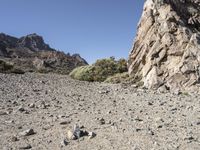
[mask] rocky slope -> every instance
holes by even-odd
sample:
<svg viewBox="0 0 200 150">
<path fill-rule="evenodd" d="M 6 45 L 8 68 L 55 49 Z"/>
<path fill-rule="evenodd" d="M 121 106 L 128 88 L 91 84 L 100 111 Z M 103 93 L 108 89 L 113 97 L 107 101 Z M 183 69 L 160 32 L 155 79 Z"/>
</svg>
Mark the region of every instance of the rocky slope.
<svg viewBox="0 0 200 150">
<path fill-rule="evenodd" d="M 77 54 L 72 55 L 57 51 L 45 43 L 42 37 L 36 34 L 32 34 L 19 38 L 20 39 L 1 33 L 0 36 L 0 59 L 26 72 L 27 71 L 51 72 L 53 72 L 67 74 L 73 70 L 76 67 L 84 65 L 87 65 L 87 62 Z"/>
<path fill-rule="evenodd" d="M 130 54 L 129 61 L 129 73 L 133 76 L 139 81 L 144 82 L 144 86 L 148 88 L 157 88 L 163 85 L 167 88 L 171 90 L 177 90 L 181 89 L 190 90 L 199 90 L 200 72 L 200 1 L 196 0 L 146 0 L 144 7 L 143 13 L 139 24 L 137 36 L 135 40 L 133 48 Z"/>
<path fill-rule="evenodd" d="M 52 74 L 46 74 L 26 73 L 22 75 L 10 74 L 0 74 L 0 150 L 7 150 L 29 149 L 36 150 L 106 150 L 162 150 L 200 150 L 200 97 L 197 93 L 175 95 L 168 93 L 156 93 L 153 91 L 149 91 L 142 89 L 138 89 L 131 86 L 97 83 L 82 82 L 70 79 L 68 76 Z M 69 130 L 72 130 L 75 124 L 78 124 L 82 130 L 95 133 L 97 135 L 91 139 L 90 136 L 82 136 L 78 139 L 73 140 L 69 138 Z"/>
</svg>

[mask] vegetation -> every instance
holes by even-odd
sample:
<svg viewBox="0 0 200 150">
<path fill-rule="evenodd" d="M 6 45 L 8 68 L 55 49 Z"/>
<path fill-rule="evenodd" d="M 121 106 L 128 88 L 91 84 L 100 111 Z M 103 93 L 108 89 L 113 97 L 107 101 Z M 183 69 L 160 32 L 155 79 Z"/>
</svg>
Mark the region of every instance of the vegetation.
<svg viewBox="0 0 200 150">
<path fill-rule="evenodd" d="M 107 78 L 105 81 L 105 82 L 110 83 L 122 83 L 128 81 L 130 77 L 129 76 L 128 72 L 123 72 L 125 73 L 119 73 Z"/>
<path fill-rule="evenodd" d="M 2 60 L 0 60 L 0 72 L 5 72 L 10 70 L 13 69 L 13 65 L 11 65 L 7 63 Z"/>
<path fill-rule="evenodd" d="M 8 63 L 4 62 L 6 61 L 0 60 L 0 72 L 3 73 L 9 73 L 22 74 L 25 72 L 21 70 L 22 69 L 16 68 L 12 65 Z"/>
<path fill-rule="evenodd" d="M 89 81 L 93 82 L 94 81 L 102 82 L 106 80 L 108 78 L 114 75 L 121 73 L 127 72 L 127 63 L 125 59 L 115 60 L 115 58 L 111 57 L 112 58 L 105 59 L 101 59 L 96 61 L 94 64 L 86 66 L 79 67 L 74 69 L 70 74 L 71 77 L 78 80 Z"/>
</svg>

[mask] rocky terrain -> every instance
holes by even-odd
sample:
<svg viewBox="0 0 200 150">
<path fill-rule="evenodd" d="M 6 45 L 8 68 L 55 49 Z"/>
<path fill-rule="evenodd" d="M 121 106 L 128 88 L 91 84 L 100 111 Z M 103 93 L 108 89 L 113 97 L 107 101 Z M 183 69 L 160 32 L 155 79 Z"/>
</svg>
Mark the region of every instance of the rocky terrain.
<svg viewBox="0 0 200 150">
<path fill-rule="evenodd" d="M 21 75 L 11 74 L 0 74 L 0 149 L 5 150 L 15 150 L 22 149 L 43 150 L 52 149 L 57 150 L 61 149 L 72 150 L 176 150 L 200 150 L 200 96 L 195 93 L 178 93 L 172 94 L 163 90 L 157 91 L 153 91 L 137 88 L 133 85 L 113 84 L 83 82 L 74 80 L 65 75 L 47 74 L 26 73 Z M 85 132 L 78 139 L 73 136 L 73 129 L 76 124 L 80 126 L 81 132 Z"/>
<path fill-rule="evenodd" d="M 200 0 L 146 0 L 143 12 L 138 28 L 137 36 L 134 43 L 129 59 L 129 71 L 130 75 L 135 77 L 138 81 L 144 82 L 144 86 L 148 88 L 157 88 L 163 86 L 168 89 L 172 90 L 180 90 L 184 89 L 189 90 L 199 90 L 200 72 L 199 73 L 200 63 Z"/>
<path fill-rule="evenodd" d="M 79 66 L 83 66 L 88 64 L 87 63 L 79 54 L 69 55 L 71 54 L 66 54 L 63 52 L 58 51 L 52 48 L 47 44 L 44 41 L 42 37 L 36 34 L 32 34 L 19 38 L 14 37 L 1 33 L 0 36 L 0 60 L 2 60 L 7 63 L 13 65 L 15 68 L 20 69 L 25 72 L 41 72 L 45 73 L 50 72 L 65 74 L 69 74 L 73 69 Z M 1 69 L 0 70 L 0 72 L 4 72 Z"/>
<path fill-rule="evenodd" d="M 138 28 L 138 33 L 132 50 L 128 62 L 130 78 L 137 83 L 129 82 L 117 84 L 78 81 L 71 78 L 67 75 L 58 75 L 61 74 L 67 74 L 73 69 L 78 66 L 87 65 L 87 62 L 77 54 L 72 55 L 57 51 L 45 43 L 42 37 L 35 34 L 28 35 L 21 38 L 17 38 L 0 33 L 0 72 L 15 68 L 12 72 L 19 73 L 20 68 L 24 74 L 6 74 L 0 73 L 0 150 L 17 150 L 21 149 L 42 150 L 200 150 L 200 101 L 199 88 L 200 74 L 199 70 L 200 66 L 200 2 L 197 0 L 146 0 L 143 13 Z M 39 74 L 47 72 L 50 74 Z"/>
</svg>

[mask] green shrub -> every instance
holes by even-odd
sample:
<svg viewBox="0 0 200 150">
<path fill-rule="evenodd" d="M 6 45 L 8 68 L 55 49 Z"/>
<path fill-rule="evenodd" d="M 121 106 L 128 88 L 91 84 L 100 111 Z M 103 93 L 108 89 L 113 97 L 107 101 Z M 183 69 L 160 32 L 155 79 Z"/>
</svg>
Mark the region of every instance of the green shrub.
<svg viewBox="0 0 200 150">
<path fill-rule="evenodd" d="M 87 81 L 92 81 L 90 82 L 94 81 L 94 76 L 93 78 L 94 72 L 94 68 L 95 67 L 91 66 L 87 65 L 89 66 L 82 66 L 74 69 L 70 74 L 71 77 L 78 80 Z"/>
<path fill-rule="evenodd" d="M 121 59 L 117 61 L 112 57 L 111 58 L 105 59 L 101 59 L 96 61 L 94 64 L 86 66 L 79 67 L 74 69 L 70 74 L 71 77 L 75 79 L 87 81 L 95 81 L 102 82 L 106 80 L 107 78 L 119 73 L 122 73 L 127 71 L 127 64 L 125 59 Z"/>
<path fill-rule="evenodd" d="M 3 73 L 11 73 L 20 74 L 24 74 L 24 71 L 20 70 L 22 69 L 16 68 L 12 65 L 2 60 L 0 60 L 0 72 Z"/>
<path fill-rule="evenodd" d="M 13 65 L 11 65 L 7 63 L 2 60 L 0 60 L 0 72 L 6 72 L 12 69 L 13 69 Z"/>
<path fill-rule="evenodd" d="M 129 76 L 128 72 L 123 72 L 125 73 L 119 73 L 107 78 L 105 81 L 107 83 L 121 83 L 125 82 L 129 80 Z"/>
<path fill-rule="evenodd" d="M 20 74 L 24 74 L 25 72 L 22 70 L 18 68 L 14 68 L 10 70 L 10 73 Z"/>
</svg>

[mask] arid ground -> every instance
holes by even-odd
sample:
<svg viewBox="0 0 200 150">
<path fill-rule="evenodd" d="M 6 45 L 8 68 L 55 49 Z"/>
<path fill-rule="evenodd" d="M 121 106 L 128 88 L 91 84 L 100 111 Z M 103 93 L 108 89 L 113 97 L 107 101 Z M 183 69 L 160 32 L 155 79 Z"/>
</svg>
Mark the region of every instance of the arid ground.
<svg viewBox="0 0 200 150">
<path fill-rule="evenodd" d="M 111 84 L 82 82 L 74 80 L 67 76 L 52 74 L 41 74 L 27 73 L 23 75 L 9 74 L 0 74 L 0 149 L 5 150 L 29 149 L 36 150 L 132 150 L 200 150 L 200 95 L 193 93 L 172 94 L 168 92 L 164 93 L 137 88 L 133 86 L 121 84 Z M 72 140 L 68 139 L 68 131 L 73 130 L 74 124 L 78 124 L 82 130 L 89 132 L 93 132 L 97 135 L 92 138 L 84 136 L 76 140 Z"/>
</svg>

